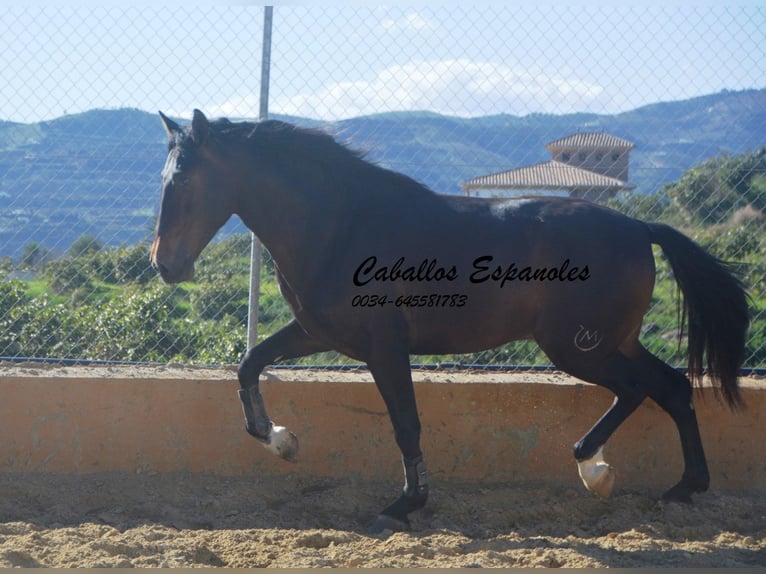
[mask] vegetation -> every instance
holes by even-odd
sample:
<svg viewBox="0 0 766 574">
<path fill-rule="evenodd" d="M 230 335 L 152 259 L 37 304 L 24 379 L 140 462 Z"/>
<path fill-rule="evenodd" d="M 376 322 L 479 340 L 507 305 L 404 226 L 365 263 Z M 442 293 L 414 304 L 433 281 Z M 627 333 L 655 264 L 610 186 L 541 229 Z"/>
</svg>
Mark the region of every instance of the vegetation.
<svg viewBox="0 0 766 574">
<path fill-rule="evenodd" d="M 5 257 L 0 264 L 0 356 L 72 358 L 117 361 L 151 361 L 214 364 L 236 363 L 245 349 L 249 276 L 250 236 L 241 233 L 209 246 L 199 261 L 195 281 L 171 287 L 161 282 L 149 265 L 147 244 L 108 248 L 92 236 L 86 235 L 73 242 L 66 254 L 54 260 L 43 247 L 31 242 L 15 262 Z M 687 171 L 676 183 L 664 187 L 654 196 L 626 194 L 611 201 L 609 206 L 645 220 L 664 221 L 684 231 L 720 258 L 737 264 L 753 301 L 753 321 L 748 340 L 747 367 L 766 366 L 766 225 L 762 213 L 766 207 L 766 149 L 731 157 L 717 156 Z M 657 248 L 658 278 L 652 302 L 653 306 L 644 323 L 642 339 L 651 350 L 673 364 L 683 364 L 683 347 L 679 347 L 676 285 Z M 550 362 L 532 342 L 520 342 L 472 355 L 414 358 L 417 363 L 455 362 L 468 365 L 491 364 L 546 364 Z M 273 263 L 266 252 L 261 272 L 259 340 L 283 326 L 291 316 L 275 282 Z M 330 353 L 301 360 L 318 364 L 353 363 L 344 357 Z"/>
</svg>

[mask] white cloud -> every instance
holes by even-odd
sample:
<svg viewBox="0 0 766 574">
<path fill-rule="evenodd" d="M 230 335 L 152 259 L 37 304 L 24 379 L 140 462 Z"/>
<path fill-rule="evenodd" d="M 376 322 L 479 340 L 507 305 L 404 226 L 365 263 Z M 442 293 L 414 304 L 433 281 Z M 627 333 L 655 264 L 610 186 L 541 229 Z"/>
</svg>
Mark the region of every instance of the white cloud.
<svg viewBox="0 0 766 574">
<path fill-rule="evenodd" d="M 231 98 L 221 103 L 214 103 L 198 107 L 210 118 L 226 117 L 232 119 L 257 119 L 260 114 L 260 98 L 259 94 L 253 93 L 248 93 L 244 95 Z M 171 108 L 163 111 L 168 115 L 189 120 L 193 117 L 193 108 Z"/>
<path fill-rule="evenodd" d="M 383 69 L 373 80 L 344 81 L 329 85 L 316 92 L 284 96 L 272 93 L 269 112 L 329 120 L 333 120 L 390 111 L 415 110 L 427 110 L 447 115 L 469 117 L 503 113 L 522 115 L 535 112 L 552 113 L 566 113 L 578 111 L 598 111 L 604 95 L 603 87 L 576 78 L 557 75 L 533 74 L 493 62 L 476 62 L 465 59 L 412 62 Z M 213 115 L 258 117 L 258 95 L 246 95 L 210 108 Z"/>
<path fill-rule="evenodd" d="M 410 12 L 398 19 L 389 18 L 382 20 L 382 25 L 385 30 L 391 32 L 395 32 L 410 31 L 419 32 L 435 30 L 438 26 L 435 21 L 418 12 Z"/>
<path fill-rule="evenodd" d="M 241 117 L 258 118 L 260 110 L 260 98 L 259 94 L 249 93 L 243 96 L 231 99 L 221 104 L 210 107 L 207 111 L 210 116 L 215 117 L 222 117 L 237 118 Z"/>
</svg>

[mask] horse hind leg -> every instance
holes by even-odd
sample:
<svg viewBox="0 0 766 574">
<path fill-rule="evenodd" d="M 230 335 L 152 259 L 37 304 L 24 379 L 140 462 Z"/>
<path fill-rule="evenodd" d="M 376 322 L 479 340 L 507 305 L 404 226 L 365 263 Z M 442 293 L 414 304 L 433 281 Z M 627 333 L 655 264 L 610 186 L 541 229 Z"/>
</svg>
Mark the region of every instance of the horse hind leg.
<svg viewBox="0 0 766 574">
<path fill-rule="evenodd" d="M 664 493 L 663 499 L 691 503 L 691 495 L 706 491 L 709 485 L 709 473 L 692 399 L 692 388 L 688 378 L 657 358 L 636 342 L 631 348 L 629 357 L 621 353 L 616 354 L 598 376 L 570 373 L 612 390 L 616 395 L 615 401 L 607 412 L 582 439 L 575 444 L 575 456 L 584 482 L 589 489 L 603 496 L 611 491 L 611 467 L 603 460 L 602 449 L 605 442 L 617 428 L 642 402 L 648 396 L 671 416 L 678 430 L 683 454 L 684 470 L 679 482 Z"/>
<path fill-rule="evenodd" d="M 671 416 L 678 430 L 684 461 L 684 471 L 679 482 L 663 494 L 663 499 L 690 503 L 692 494 L 704 492 L 708 489 L 710 477 L 692 398 L 692 385 L 687 377 L 644 349 L 642 361 L 654 371 L 653 382 L 648 389 L 649 397 Z"/>
<path fill-rule="evenodd" d="M 616 476 L 615 469 L 604 460 L 603 452 L 604 446 L 615 431 L 636 409 L 646 397 L 646 393 L 634 377 L 629 358 L 618 353 L 606 361 L 601 373 L 590 375 L 584 379 L 609 389 L 616 394 L 612 405 L 587 433 L 575 443 L 573 450 L 580 477 L 587 489 L 604 498 L 608 498 L 612 491 Z"/>
<path fill-rule="evenodd" d="M 616 474 L 615 469 L 604 460 L 603 450 L 606 443 L 619 426 L 631 415 L 647 396 L 646 391 L 636 374 L 634 361 L 619 351 L 615 351 L 607 357 L 599 359 L 573 360 L 571 355 L 565 357 L 548 354 L 559 369 L 583 380 L 610 389 L 615 395 L 613 403 L 601 417 L 573 447 L 574 456 L 578 466 L 578 472 L 583 483 L 588 490 L 604 498 L 609 497 L 614 486 Z"/>
</svg>

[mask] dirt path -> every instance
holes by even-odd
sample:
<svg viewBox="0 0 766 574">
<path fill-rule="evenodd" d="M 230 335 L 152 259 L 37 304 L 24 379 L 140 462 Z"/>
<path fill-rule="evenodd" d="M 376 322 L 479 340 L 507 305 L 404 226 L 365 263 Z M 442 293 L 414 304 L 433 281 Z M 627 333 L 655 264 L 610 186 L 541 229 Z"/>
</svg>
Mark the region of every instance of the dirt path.
<svg viewBox="0 0 766 574">
<path fill-rule="evenodd" d="M 606 502 L 578 488 L 512 484 L 477 487 L 449 482 L 436 484 L 427 509 L 413 516 L 413 532 L 373 538 L 365 533 L 375 511 L 392 499 L 399 485 L 372 481 L 293 478 L 236 478 L 184 473 L 160 474 L 108 473 L 82 476 L 0 474 L 0 566 L 59 567 L 197 566 L 386 567 L 641 567 L 654 566 L 721 567 L 766 566 L 766 501 L 761 493 L 713 492 L 698 496 L 695 505 L 667 504 L 654 500 L 655 492 L 625 491 Z"/>
</svg>

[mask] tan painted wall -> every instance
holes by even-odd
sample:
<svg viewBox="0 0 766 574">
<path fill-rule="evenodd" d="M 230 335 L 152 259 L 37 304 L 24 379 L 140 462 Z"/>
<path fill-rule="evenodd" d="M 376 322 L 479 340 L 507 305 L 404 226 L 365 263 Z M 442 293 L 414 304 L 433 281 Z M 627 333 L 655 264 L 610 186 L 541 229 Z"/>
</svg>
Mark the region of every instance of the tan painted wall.
<svg viewBox="0 0 766 574">
<path fill-rule="evenodd" d="M 272 418 L 297 434 L 302 445 L 298 463 L 291 464 L 275 458 L 244 432 L 235 373 L 231 370 L 160 369 L 156 370 L 16 368 L 0 370 L 1 471 L 10 472 L 84 473 L 106 471 L 204 471 L 229 475 L 297 473 L 326 476 L 343 475 L 401 477 L 401 468 L 388 417 L 372 381 L 366 373 L 326 373 L 311 371 L 271 371 L 261 386 Z M 505 374 L 417 373 L 416 388 L 423 426 L 423 446 L 432 476 L 493 482 L 539 480 L 579 486 L 579 480 L 570 447 L 602 414 L 613 399 L 608 391 L 558 375 Z M 766 488 L 766 423 L 766 387 L 763 380 L 750 380 L 743 391 L 750 408 L 744 413 L 734 414 L 716 402 L 708 388 L 697 397 L 696 407 L 711 469 L 713 489 Z M 617 468 L 619 485 L 636 485 L 660 491 L 678 480 L 682 469 L 680 444 L 670 418 L 648 400 L 615 434 L 605 449 L 607 460 Z"/>
<path fill-rule="evenodd" d="M 627 182 L 629 178 L 629 150 L 623 151 L 608 148 L 592 149 L 573 148 L 556 149 L 552 156 L 554 160 L 595 172 Z"/>
</svg>

